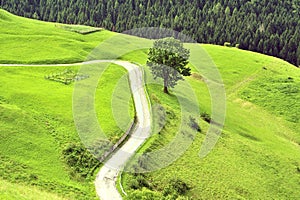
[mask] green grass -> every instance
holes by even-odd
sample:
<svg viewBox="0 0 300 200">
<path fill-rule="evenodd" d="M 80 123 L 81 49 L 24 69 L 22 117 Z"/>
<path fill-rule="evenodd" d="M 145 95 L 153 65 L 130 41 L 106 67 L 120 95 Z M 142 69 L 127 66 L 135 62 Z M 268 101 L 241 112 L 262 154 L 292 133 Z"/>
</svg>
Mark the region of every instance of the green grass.
<svg viewBox="0 0 300 200">
<path fill-rule="evenodd" d="M 52 74 L 59 74 L 69 70 L 77 72 L 80 66 L 72 67 L 0 67 L 1 74 L 0 97 L 1 164 L 0 176 L 9 184 L 21 185 L 15 188 L 16 195 L 21 192 L 22 188 L 29 188 L 33 186 L 45 193 L 55 193 L 70 199 L 91 199 L 96 198 L 93 182 L 93 174 L 85 179 L 76 174 L 66 163 L 61 152 L 70 144 L 77 144 L 81 142 L 74 125 L 72 107 L 72 97 L 75 83 L 68 85 L 58 82 L 47 80 L 43 77 Z M 38 21 L 15 16 L 0 9 L 0 35 L 2 42 L 0 48 L 0 63 L 68 63 L 84 61 L 90 52 L 100 43 L 115 34 L 104 30 L 93 33 L 82 35 L 75 31 L 91 31 L 90 27 L 63 25 Z M 126 70 L 116 65 L 112 65 L 103 72 L 95 91 L 95 111 L 101 127 L 110 141 L 115 142 L 126 130 L 134 114 L 134 110 L 130 93 L 128 79 Z M 114 107 L 124 114 L 115 120 L 112 113 L 117 111 L 112 109 L 111 102 L 114 102 Z M 69 30 L 62 30 L 62 26 Z M 20 199 L 27 199 L 20 195 Z M 13 187 L 9 193 L 13 193 Z M 29 199 L 35 199 L 29 195 Z M 79 82 L 89 81 L 88 79 Z"/>
<path fill-rule="evenodd" d="M 20 184 L 15 184 L 2 180 L 0 180 L 0 199 L 11 200 L 19 199 L 30 200 L 46 200 L 50 199 L 57 200 L 64 200 L 66 199 L 62 197 L 55 194 L 50 193 L 43 191 L 36 187 L 32 186 L 28 186 Z"/>
<path fill-rule="evenodd" d="M 295 68 L 285 68 L 290 71 L 285 71 L 281 67 L 279 72 L 270 65 L 266 70 L 262 70 L 259 78 L 249 84 L 247 88 L 243 89 L 240 93 L 240 96 L 244 99 L 251 102 L 266 108 L 268 110 L 276 115 L 285 118 L 288 122 L 300 123 L 299 114 L 300 106 L 298 102 L 300 101 L 300 94 L 299 90 L 300 86 L 299 74 L 299 70 Z M 278 63 L 273 63 L 273 65 L 281 65 Z M 300 131 L 299 126 L 298 129 L 294 129 L 298 132 Z"/>
<path fill-rule="evenodd" d="M 68 63 L 72 63 L 86 60 L 86 58 L 91 51 L 104 40 L 114 35 L 114 33 L 104 30 L 89 34 L 84 35 L 71 31 L 82 31 L 89 27 L 79 26 L 73 26 L 51 23 L 42 22 L 37 20 L 28 19 L 16 16 L 0 9 L 0 38 L 1 42 L 0 51 L 0 63 Z M 67 31 L 59 27 L 64 27 L 68 29 Z"/>
<path fill-rule="evenodd" d="M 201 112 L 211 113 L 211 100 L 208 88 L 203 80 L 208 78 L 216 81 L 213 75 L 213 65 L 216 64 L 225 85 L 227 100 L 225 128 L 216 146 L 207 157 L 199 159 L 199 151 L 209 125 L 197 116 L 202 132 L 196 134 L 195 140 L 180 158 L 166 168 L 146 174 L 146 180 L 152 189 L 160 193 L 169 185 L 169 181 L 178 177 L 192 188 L 184 195 L 194 199 L 297 199 L 300 195 L 299 180 L 300 176 L 299 131 L 299 69 L 279 59 L 239 49 L 203 44 L 201 51 L 196 44 L 185 44 L 203 64 L 198 72 L 196 63 L 191 63 L 193 75 L 185 80 L 191 85 L 196 95 Z M 0 107 L 1 157 L 0 161 L 1 189 L 0 198 L 25 199 L 35 199 L 35 195 L 42 195 L 46 198 L 91 199 L 96 198 L 93 183 L 93 175 L 84 180 L 73 174 L 62 157 L 61 153 L 66 144 L 80 141 L 74 125 L 72 109 L 72 98 L 74 83 L 68 85 L 43 79 L 45 75 L 62 72 L 67 69 L 77 71 L 79 67 L 0 67 L 1 80 L 0 89 Z M 89 27 L 68 27 L 66 31 L 58 27 L 62 25 L 21 18 L 0 10 L 0 38 L 2 42 L 0 48 L 0 63 L 67 63 L 78 62 L 88 59 L 103 59 L 118 58 L 142 64 L 146 64 L 147 54 L 146 47 L 151 46 L 152 41 L 130 36 L 112 33 L 104 30 L 84 35 L 75 32 Z M 125 69 L 112 64 L 102 75 L 95 92 L 95 108 L 99 123 L 111 141 L 116 141 L 127 127 L 134 113 Z M 154 151 L 163 147 L 174 138 L 181 120 L 192 114 L 186 111 L 182 118 L 178 99 L 174 95 L 168 96 L 162 93 L 162 87 L 150 83 L 147 87 L 152 105 L 159 104 L 165 108 L 167 118 L 165 127 L 148 140 L 139 152 Z M 125 173 L 121 179 L 127 193 L 131 194 L 130 185 L 135 176 Z M 190 97 L 182 81 L 177 87 L 179 98 Z M 152 80 L 149 68 L 145 68 L 147 82 Z M 154 115 L 160 117 L 164 113 L 153 110 Z M 159 126 L 159 120 L 153 119 L 154 126 Z M 183 126 L 184 130 L 189 131 L 189 127 Z M 212 63 L 206 53 L 213 59 Z M 99 44 L 99 48 L 92 51 Z M 115 122 L 114 116 L 119 123 Z"/>
<path fill-rule="evenodd" d="M 48 64 L 61 63 L 74 63 L 94 59 L 117 59 L 131 49 L 140 49 L 140 46 L 144 46 L 152 43 L 151 41 L 127 35 L 122 35 L 101 29 L 100 31 L 87 34 L 76 33 L 85 30 L 90 31 L 90 27 L 82 26 L 73 26 L 54 23 L 50 23 L 19 17 L 0 9 L 0 38 L 1 42 L 0 51 L 0 63 L 36 63 Z M 128 48 L 123 48 L 125 46 Z"/>
<path fill-rule="evenodd" d="M 66 69 L 76 71 L 79 67 L 1 67 L 0 103 L 1 159 L 1 168 L 0 173 L 2 178 L 8 181 L 12 184 L 21 183 L 24 185 L 34 185 L 41 189 L 67 197 L 71 199 L 92 199 L 96 197 L 93 184 L 93 177 L 85 180 L 73 175 L 71 171 L 62 158 L 62 151 L 68 143 L 80 142 L 73 120 L 72 111 L 72 96 L 74 83 L 68 85 L 44 79 L 44 75 L 65 71 Z M 111 65 L 103 74 L 99 81 L 95 96 L 97 116 L 109 138 L 115 141 L 120 137 L 123 132 L 114 121 L 110 104 L 114 87 L 119 86 L 118 90 L 122 90 L 124 94 L 129 94 L 129 85 L 126 70 L 119 66 Z M 123 113 L 129 113 L 118 121 L 127 125 L 131 121 L 133 114 L 133 109 L 131 96 L 126 99 L 125 97 L 115 99 L 117 105 L 123 105 L 119 108 L 124 109 Z M 121 79 L 121 83 L 117 84 L 119 79 Z M 125 98 L 127 104 L 123 104 Z M 111 122 L 106 125 L 107 121 Z"/>
<path fill-rule="evenodd" d="M 98 115 L 98 119 L 101 127 L 106 134 L 109 139 L 114 142 L 122 136 L 127 130 L 134 116 L 134 108 L 131 93 L 129 86 L 129 82 L 126 70 L 122 67 L 115 65 L 111 65 L 105 72 L 101 77 L 99 81 L 98 86 L 100 90 L 96 94 L 95 100 L 96 104 L 96 111 Z"/>
<path fill-rule="evenodd" d="M 300 194 L 299 180 L 300 176 L 299 169 L 300 164 L 299 145 L 299 102 L 299 69 L 276 58 L 237 49 L 210 45 L 201 45 L 211 57 L 217 66 L 225 85 L 227 96 L 226 121 L 222 135 L 216 146 L 208 156 L 203 159 L 199 159 L 199 151 L 209 125 L 201 119 L 200 124 L 202 132 L 196 136 L 195 140 L 182 157 L 167 167 L 160 170 L 146 174 L 146 178 L 152 190 L 162 192 L 172 178 L 179 178 L 188 184 L 192 189 L 185 195 L 193 199 L 268 199 L 272 198 L 287 199 L 296 199 Z M 139 151 L 154 151 L 161 148 L 168 143 L 178 129 L 177 125 L 180 119 L 167 115 L 167 123 L 160 135 L 154 135 Z M 197 76 L 191 76 L 186 79 L 192 86 L 198 98 L 200 109 L 210 113 L 210 94 L 204 82 Z M 180 112 L 176 98 L 162 94 L 162 87 L 148 85 L 150 97 L 155 97 L 155 103 L 159 102 L 166 108 L 171 109 L 177 116 Z M 132 174 L 125 173 L 122 180 L 126 193 L 131 193 L 130 185 L 135 178 Z M 144 55 L 143 52 L 134 52 L 124 57 L 132 58 L 136 55 Z M 205 60 L 206 54 L 201 54 L 201 59 Z M 146 55 L 143 61 L 135 60 L 145 64 Z M 190 45 L 191 51 L 196 46 Z"/>
</svg>

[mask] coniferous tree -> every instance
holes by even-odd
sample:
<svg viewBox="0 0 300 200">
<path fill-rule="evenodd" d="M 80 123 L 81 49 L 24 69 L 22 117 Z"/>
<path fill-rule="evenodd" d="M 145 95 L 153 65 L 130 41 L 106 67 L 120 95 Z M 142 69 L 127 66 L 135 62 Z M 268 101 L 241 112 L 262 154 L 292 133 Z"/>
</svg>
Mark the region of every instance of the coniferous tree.
<svg viewBox="0 0 300 200">
<path fill-rule="evenodd" d="M 55 21 L 65 23 L 77 24 L 77 23 L 101 27 L 119 32 L 135 28 L 156 26 L 155 27 L 171 28 L 177 31 L 182 31 L 201 43 L 210 43 L 223 45 L 225 41 L 234 44 L 240 44 L 240 48 L 245 49 L 252 50 L 280 57 L 296 65 L 299 64 L 297 50 L 299 45 L 300 37 L 299 29 L 300 25 L 299 15 L 300 11 L 300 0 L 271 1 L 267 0 L 254 1 L 244 0 L 229 1 L 221 0 L 202 1 L 194 0 L 189 1 L 183 0 L 177 1 L 127 0 L 129 1 L 113 0 L 105 0 L 101 1 L 95 0 L 84 1 L 76 0 L 49 0 L 45 1 L 37 0 L 0 0 L 0 7 L 18 15 L 49 21 Z"/>
</svg>

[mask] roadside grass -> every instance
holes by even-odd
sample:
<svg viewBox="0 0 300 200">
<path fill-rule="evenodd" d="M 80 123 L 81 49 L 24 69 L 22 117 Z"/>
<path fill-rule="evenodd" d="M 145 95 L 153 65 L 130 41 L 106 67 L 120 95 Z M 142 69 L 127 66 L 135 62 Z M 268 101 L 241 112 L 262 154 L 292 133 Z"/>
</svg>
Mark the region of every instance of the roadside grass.
<svg viewBox="0 0 300 200">
<path fill-rule="evenodd" d="M 1 161 L 0 174 L 3 179 L 11 184 L 16 184 L 20 183 L 26 187 L 36 186 L 40 190 L 58 194 L 69 199 L 96 199 L 96 196 L 93 183 L 94 175 L 92 174 L 85 179 L 73 173 L 62 157 L 62 151 L 67 145 L 80 142 L 74 123 L 72 113 L 72 96 L 74 83 L 67 85 L 57 82 L 47 80 L 43 77 L 48 74 L 69 70 L 77 71 L 80 66 L 74 67 L 0 67 L 1 78 L 0 93 L 0 105 Z M 95 102 L 98 120 L 104 125 L 104 131 L 108 133 L 108 137 L 111 139 L 120 137 L 122 132 L 112 117 L 112 108 L 110 104 L 113 90 L 116 85 L 125 93 L 129 94 L 129 84 L 126 70 L 119 66 L 114 65 L 110 65 L 101 77 L 95 95 Z M 127 104 L 118 108 L 126 109 L 120 112 L 129 113 L 123 118 L 119 119 L 124 124 L 128 124 L 130 119 L 134 112 L 131 97 L 127 97 L 114 98 L 115 103 L 124 105 L 124 98 Z M 16 194 L 22 192 L 16 187 Z M 117 84 L 119 79 L 123 80 L 118 85 Z M 110 121 L 108 124 L 102 122 Z"/>
<path fill-rule="evenodd" d="M 203 132 L 197 134 L 193 143 L 181 157 L 169 166 L 154 172 L 146 173 L 141 183 L 135 183 L 142 177 L 123 172 L 122 183 L 126 192 L 130 194 L 133 192 L 132 187 L 138 186 L 141 191 L 143 186 L 162 193 L 174 178 L 182 179 L 191 189 L 184 195 L 194 199 L 265 199 L 269 198 L 290 199 L 298 199 L 300 188 L 298 181 L 300 177 L 299 168 L 300 164 L 299 143 L 299 122 L 290 122 L 289 119 L 296 120 L 298 115 L 299 79 L 299 69 L 279 59 L 247 51 L 211 45 L 201 45 L 211 57 L 218 68 L 224 82 L 227 94 L 226 120 L 222 134 L 217 144 L 207 157 L 200 159 L 199 152 L 209 126 L 206 122 L 200 120 L 200 126 Z M 167 123 L 160 134 L 149 139 L 138 152 L 154 151 L 166 145 L 173 137 L 178 128 L 179 119 L 168 116 Z M 198 75 L 185 78 L 193 88 L 198 98 L 200 109 L 210 114 L 211 105 L 209 92 L 204 81 Z M 178 102 L 170 96 L 163 94 L 161 86 L 147 85 L 152 104 L 159 102 L 164 107 L 171 108 L 176 115 L 180 114 Z M 123 57 L 145 64 L 146 57 L 144 53 L 134 52 Z M 135 59 L 134 55 L 143 55 L 144 60 L 140 61 L 141 57 Z M 151 76 L 146 66 L 147 77 Z M 194 74 L 198 72 L 193 69 Z M 294 108 L 289 111 L 289 107 Z"/>
<path fill-rule="evenodd" d="M 115 142 L 127 131 L 128 127 L 135 115 L 134 110 L 133 100 L 131 94 L 130 84 L 128 78 L 127 70 L 120 66 L 112 64 L 104 73 L 101 77 L 98 84 L 99 91 L 96 94 L 95 98 L 96 106 L 96 110 L 98 118 L 99 123 L 102 129 L 107 136 L 111 140 L 109 141 Z"/>
</svg>

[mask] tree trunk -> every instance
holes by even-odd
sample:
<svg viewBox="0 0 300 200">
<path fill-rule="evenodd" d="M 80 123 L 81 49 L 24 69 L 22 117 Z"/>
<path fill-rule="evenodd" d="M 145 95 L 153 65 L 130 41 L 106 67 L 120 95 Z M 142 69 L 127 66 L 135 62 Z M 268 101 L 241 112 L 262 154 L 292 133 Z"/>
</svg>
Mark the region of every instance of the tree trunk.
<svg viewBox="0 0 300 200">
<path fill-rule="evenodd" d="M 164 72 L 164 93 L 169 94 L 168 87 L 168 72 Z"/>
<path fill-rule="evenodd" d="M 164 86 L 164 93 L 169 94 L 167 86 Z"/>
</svg>

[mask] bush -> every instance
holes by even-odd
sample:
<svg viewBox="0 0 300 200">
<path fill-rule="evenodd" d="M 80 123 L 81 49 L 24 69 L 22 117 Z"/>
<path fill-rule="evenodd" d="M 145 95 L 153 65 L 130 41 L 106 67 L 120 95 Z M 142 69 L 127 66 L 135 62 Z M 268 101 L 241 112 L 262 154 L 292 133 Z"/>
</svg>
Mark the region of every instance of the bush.
<svg viewBox="0 0 300 200">
<path fill-rule="evenodd" d="M 209 123 L 211 122 L 211 117 L 208 113 L 204 112 L 203 111 L 200 115 L 201 118 L 205 121 Z"/>
<path fill-rule="evenodd" d="M 86 178 L 93 174 L 95 169 L 100 165 L 100 163 L 81 143 L 71 143 L 66 146 L 62 152 L 63 157 L 74 175 L 78 175 L 83 178 Z"/>
<path fill-rule="evenodd" d="M 230 42 L 226 42 L 225 41 L 224 46 L 229 47 L 231 47 L 231 43 Z"/>
<path fill-rule="evenodd" d="M 189 189 L 190 191 L 190 187 L 183 181 L 181 179 L 175 178 L 170 180 L 168 185 L 165 188 L 163 192 L 164 196 L 169 196 L 167 195 L 176 196 L 187 194 L 186 193 Z"/>
<path fill-rule="evenodd" d="M 240 47 L 240 44 L 236 44 L 235 47 L 238 48 Z"/>
<path fill-rule="evenodd" d="M 131 179 L 130 180 L 128 184 L 129 187 L 134 190 L 140 189 L 145 188 L 143 187 L 149 188 L 149 184 L 144 175 L 140 174 L 140 175 L 135 176 Z"/>
</svg>

